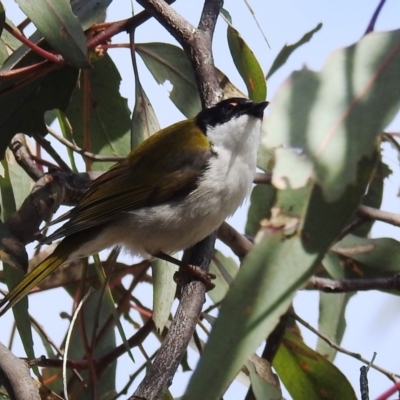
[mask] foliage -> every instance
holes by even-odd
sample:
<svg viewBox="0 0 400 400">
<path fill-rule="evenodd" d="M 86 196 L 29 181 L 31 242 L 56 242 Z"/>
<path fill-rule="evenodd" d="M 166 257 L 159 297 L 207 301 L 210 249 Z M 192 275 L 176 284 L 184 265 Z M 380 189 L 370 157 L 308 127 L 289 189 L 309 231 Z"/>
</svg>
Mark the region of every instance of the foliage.
<svg viewBox="0 0 400 400">
<path fill-rule="evenodd" d="M 256 399 L 282 399 L 280 380 L 294 399 L 356 399 L 356 391 L 333 363 L 336 352 L 320 338 L 316 350 L 308 347 L 296 330 L 291 309 L 292 299 L 313 278 L 350 279 L 354 293 L 360 281 L 381 282 L 378 288 L 398 296 L 400 287 L 387 283 L 399 270 L 400 243 L 393 239 L 368 237 L 374 217 L 359 216 L 360 205 L 367 205 L 379 210 L 382 198 L 383 182 L 389 171 L 380 159 L 382 132 L 400 108 L 400 30 L 370 34 L 351 46 L 334 52 L 319 73 L 305 68 L 293 73 L 272 99 L 269 116 L 264 123 L 257 166 L 271 177 L 269 185 L 257 184 L 252 193 L 245 234 L 255 243 L 241 264 L 215 250 L 211 270 L 217 276 L 215 289 L 206 295 L 220 314 L 204 312 L 204 319 L 213 327 L 183 399 L 218 399 L 240 374 L 245 374 Z M 21 28 L 12 24 L 0 2 L 0 152 L 3 159 L 0 183 L 2 217 L 0 236 L 0 257 L 3 262 L 2 280 L 10 289 L 21 279 L 26 261 L 14 248 L 33 240 L 21 241 L 9 223 L 29 193 L 33 183 L 15 162 L 9 146 L 13 137 L 20 132 L 32 137 L 37 149 L 28 157 L 42 172 L 44 166 L 73 175 L 77 154 L 83 154 L 87 171 L 109 169 L 111 157 L 123 157 L 135 146 L 159 129 L 159 124 L 136 63 L 137 53 L 158 84 L 171 83 L 170 101 L 187 117 L 195 116 L 202 106 L 193 68 L 184 50 L 177 46 L 160 42 L 135 44 L 132 56 L 135 85 L 135 104 L 132 114 L 120 92 L 121 76 L 108 51 L 109 39 L 118 32 L 114 31 L 98 45 L 91 40 L 102 33 L 104 16 L 110 1 L 72 2 L 72 9 L 67 1 L 32 1 L 18 0 L 18 4 L 37 30 L 30 36 L 28 48 Z M 176 288 L 173 278 L 174 268 L 163 260 L 152 264 L 152 274 L 148 273 L 149 263 L 143 262 L 132 265 L 117 260 L 115 251 L 99 266 L 90 260 L 70 262 L 41 284 L 38 291 L 63 286 L 76 307 L 90 287 L 95 287 L 74 325 L 71 321 L 72 347 L 62 340 L 59 349 L 50 341 L 48 335 L 30 319 L 28 299 L 24 299 L 13 311 L 16 325 L 28 358 L 35 359 L 33 327 L 53 363 L 34 370 L 53 393 L 63 396 L 61 366 L 62 352 L 69 353 L 68 391 L 76 399 L 117 399 L 116 372 L 118 358 L 137 345 L 143 352 L 154 321 L 153 337 L 162 342 L 168 330 Z M 248 90 L 247 97 L 257 101 L 264 100 L 267 94 L 266 78 L 261 65 L 230 19 L 227 28 L 227 41 L 234 63 Z M 345 312 L 351 293 L 328 294 L 320 292 L 320 332 L 340 343 L 346 328 Z M 308 42 L 320 28 L 321 23 L 294 44 L 283 48 L 272 61 L 267 78 L 281 67 L 298 47 Z M 58 139 L 69 149 L 68 163 L 43 139 L 50 130 L 44 121 L 55 120 L 62 132 Z M 151 359 L 146 353 L 147 362 L 131 364 L 124 393 Z M 227 96 L 240 92 L 222 71 L 218 71 L 218 81 Z M 155 303 L 150 310 L 144 305 L 141 289 L 151 284 Z M 31 259 L 31 265 L 43 258 L 47 250 L 40 249 Z M 43 160 L 43 145 L 56 164 Z M 262 358 L 254 354 L 261 343 L 266 347 Z M 126 340 L 120 321 L 130 328 Z M 194 337 L 198 352 L 202 346 L 196 333 Z M 140 321 L 130 312 L 133 307 L 140 313 Z M 277 335 L 277 329 L 286 317 L 282 332 Z M 185 358 L 181 362 L 183 369 L 189 369 Z M 174 398 L 167 391 L 163 398 Z"/>
</svg>

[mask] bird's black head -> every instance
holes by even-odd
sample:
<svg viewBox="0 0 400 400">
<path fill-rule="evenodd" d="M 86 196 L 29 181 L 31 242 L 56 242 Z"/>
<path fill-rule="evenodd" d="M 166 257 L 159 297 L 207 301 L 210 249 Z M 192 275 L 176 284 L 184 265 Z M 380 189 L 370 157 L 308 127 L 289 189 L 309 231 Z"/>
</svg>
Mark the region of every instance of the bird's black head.
<svg viewBox="0 0 400 400">
<path fill-rule="evenodd" d="M 212 107 L 204 109 L 197 115 L 196 120 L 198 126 L 206 133 L 207 126 L 215 127 L 241 115 L 245 114 L 250 115 L 256 118 L 262 118 L 264 110 L 269 103 L 265 101 L 261 102 L 254 102 L 245 98 L 229 98 L 218 103 Z"/>
</svg>

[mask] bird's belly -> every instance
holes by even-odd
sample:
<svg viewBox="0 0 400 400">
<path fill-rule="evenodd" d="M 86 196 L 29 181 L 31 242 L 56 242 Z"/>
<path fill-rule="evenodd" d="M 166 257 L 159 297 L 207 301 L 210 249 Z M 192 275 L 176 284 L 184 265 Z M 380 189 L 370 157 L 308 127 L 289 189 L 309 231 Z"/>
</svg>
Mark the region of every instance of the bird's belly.
<svg viewBox="0 0 400 400">
<path fill-rule="evenodd" d="M 220 169 L 219 174 L 209 170 L 212 179 L 205 174 L 204 179 L 199 182 L 198 188 L 185 198 L 179 201 L 126 212 L 120 215 L 98 234 L 90 249 L 100 247 L 106 243 L 116 245 L 120 245 L 133 254 L 144 256 L 154 255 L 160 252 L 169 254 L 181 250 L 187 249 L 203 239 L 217 229 L 228 216 L 232 215 L 241 204 L 250 191 L 254 168 L 249 167 L 248 163 L 238 161 L 234 167 L 225 173 L 221 172 L 226 164 L 213 166 Z"/>
</svg>

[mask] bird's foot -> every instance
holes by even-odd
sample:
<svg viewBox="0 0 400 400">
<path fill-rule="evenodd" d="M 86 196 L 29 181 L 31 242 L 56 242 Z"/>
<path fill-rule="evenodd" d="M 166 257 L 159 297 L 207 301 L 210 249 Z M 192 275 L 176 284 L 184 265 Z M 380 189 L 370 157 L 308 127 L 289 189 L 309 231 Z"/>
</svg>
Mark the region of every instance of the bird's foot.
<svg viewBox="0 0 400 400">
<path fill-rule="evenodd" d="M 180 265 L 182 269 L 174 274 L 174 281 L 179 284 L 183 284 L 188 277 L 192 277 L 202 282 L 205 286 L 207 291 L 211 290 L 216 286 L 212 282 L 213 279 L 216 279 L 216 275 L 207 272 L 203 270 L 199 267 L 194 265 L 186 264 L 183 263 Z"/>
</svg>

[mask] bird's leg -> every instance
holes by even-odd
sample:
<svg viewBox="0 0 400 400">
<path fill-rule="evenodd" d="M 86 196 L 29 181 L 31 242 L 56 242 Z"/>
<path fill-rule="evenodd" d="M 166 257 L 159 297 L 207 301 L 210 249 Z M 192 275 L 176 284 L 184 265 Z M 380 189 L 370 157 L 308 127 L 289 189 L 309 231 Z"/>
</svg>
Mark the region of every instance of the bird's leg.
<svg viewBox="0 0 400 400">
<path fill-rule="evenodd" d="M 153 255 L 153 256 L 176 265 L 180 267 L 181 271 L 177 272 L 174 277 L 174 281 L 181 282 L 183 273 L 188 274 L 194 277 L 202 282 L 206 287 L 208 291 L 214 288 L 216 286 L 210 281 L 216 278 L 215 274 L 208 273 L 202 270 L 200 267 L 193 265 L 185 263 L 163 252 L 159 252 Z"/>
</svg>

